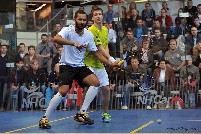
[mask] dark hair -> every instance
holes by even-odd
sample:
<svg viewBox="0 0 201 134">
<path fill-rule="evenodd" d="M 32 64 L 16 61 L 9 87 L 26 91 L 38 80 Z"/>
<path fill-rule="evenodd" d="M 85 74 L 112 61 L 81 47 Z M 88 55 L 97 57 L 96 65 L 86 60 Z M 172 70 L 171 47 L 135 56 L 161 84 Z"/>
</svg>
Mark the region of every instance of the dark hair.
<svg viewBox="0 0 201 134">
<path fill-rule="evenodd" d="M 31 48 L 33 48 L 35 52 L 35 46 L 31 45 L 29 47 L 28 45 L 28 50 Z"/>
<path fill-rule="evenodd" d="M 61 45 L 57 45 L 56 49 L 57 47 L 57 50 L 61 48 L 63 48 L 63 46 Z"/>
<path fill-rule="evenodd" d="M 75 13 L 74 18 L 77 18 L 78 16 L 78 14 L 85 14 L 87 19 L 87 14 L 82 10 L 77 10 Z"/>
<path fill-rule="evenodd" d="M 198 4 L 197 7 L 200 6 L 201 6 L 201 4 Z"/>
<path fill-rule="evenodd" d="M 159 65 L 161 62 L 165 62 L 166 65 L 167 61 L 166 62 L 165 58 L 163 58 L 159 60 Z"/>
<path fill-rule="evenodd" d="M 8 45 L 4 44 L 1 44 L 1 47 L 6 46 L 7 50 L 8 49 Z"/>
<path fill-rule="evenodd" d="M 94 12 L 95 11 L 101 11 L 101 12 L 103 16 L 103 10 L 99 7 L 92 10 L 92 16 Z"/>
<path fill-rule="evenodd" d="M 41 37 L 44 36 L 48 37 L 47 36 L 47 34 L 42 34 Z"/>
<path fill-rule="evenodd" d="M 26 45 L 24 43 L 20 43 L 19 46 L 23 45 L 24 46 Z"/>
</svg>

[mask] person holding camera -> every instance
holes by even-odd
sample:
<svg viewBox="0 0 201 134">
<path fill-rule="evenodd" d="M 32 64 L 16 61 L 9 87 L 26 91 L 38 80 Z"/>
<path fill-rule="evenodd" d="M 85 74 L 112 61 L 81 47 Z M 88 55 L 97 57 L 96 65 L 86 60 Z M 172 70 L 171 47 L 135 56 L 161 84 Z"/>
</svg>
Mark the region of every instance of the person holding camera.
<svg viewBox="0 0 201 134">
<path fill-rule="evenodd" d="M 46 34 L 42 34 L 41 37 L 42 42 L 37 45 L 36 50 L 36 55 L 40 57 L 41 61 L 40 59 L 41 64 L 40 64 L 42 69 L 44 69 L 49 75 L 51 71 L 51 66 L 52 58 L 57 51 L 53 43 L 48 41 L 48 36 Z"/>
</svg>

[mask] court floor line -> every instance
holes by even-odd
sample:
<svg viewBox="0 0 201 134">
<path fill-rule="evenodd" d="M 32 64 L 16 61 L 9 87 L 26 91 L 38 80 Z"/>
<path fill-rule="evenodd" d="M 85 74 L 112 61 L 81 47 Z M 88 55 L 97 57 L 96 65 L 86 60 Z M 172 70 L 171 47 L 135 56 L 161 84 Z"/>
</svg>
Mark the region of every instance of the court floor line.
<svg viewBox="0 0 201 134">
<path fill-rule="evenodd" d="M 36 127 L 38 127 L 38 124 L 35 124 L 30 126 L 22 128 L 20 128 L 15 130 L 7 131 L 9 132 L 4 132 L 4 134 L 7 134 L 16 132 L 28 129 Z M 76 115 L 71 115 L 73 116 L 69 116 L 62 118 L 58 118 L 60 119 L 53 120 L 48 123 L 51 123 L 61 121 L 67 119 L 72 118 Z M 95 111 L 91 111 L 89 112 L 93 112 Z"/>
<path fill-rule="evenodd" d="M 130 133 L 130 134 L 134 134 L 139 131 L 153 123 L 155 122 L 153 121 L 149 121 L 149 122 L 139 127 L 131 132 Z"/>
</svg>

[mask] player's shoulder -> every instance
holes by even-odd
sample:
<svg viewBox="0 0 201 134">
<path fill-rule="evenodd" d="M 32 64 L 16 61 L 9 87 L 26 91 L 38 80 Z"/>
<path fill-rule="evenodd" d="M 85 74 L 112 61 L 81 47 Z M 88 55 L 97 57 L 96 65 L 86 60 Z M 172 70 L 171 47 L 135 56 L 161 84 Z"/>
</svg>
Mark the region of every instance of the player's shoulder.
<svg viewBox="0 0 201 134">
<path fill-rule="evenodd" d="M 74 25 L 71 25 L 67 27 L 63 27 L 62 30 L 69 31 L 71 31 L 75 29 Z"/>
</svg>

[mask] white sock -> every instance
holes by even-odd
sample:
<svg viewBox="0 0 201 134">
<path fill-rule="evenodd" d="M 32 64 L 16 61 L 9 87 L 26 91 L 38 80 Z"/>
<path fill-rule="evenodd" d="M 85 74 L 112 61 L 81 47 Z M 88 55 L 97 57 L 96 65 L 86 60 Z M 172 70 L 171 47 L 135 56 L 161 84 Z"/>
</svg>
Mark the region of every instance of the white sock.
<svg viewBox="0 0 201 134">
<path fill-rule="evenodd" d="M 52 114 L 57 107 L 60 103 L 63 97 L 61 96 L 59 92 L 55 95 L 54 96 L 51 100 L 48 107 L 44 116 L 46 116 L 48 119 L 51 113 Z"/>
<path fill-rule="evenodd" d="M 98 92 L 99 87 L 90 86 L 86 94 L 84 101 L 80 110 L 80 112 L 87 111 L 88 108 L 90 104 L 93 100 Z"/>
</svg>

